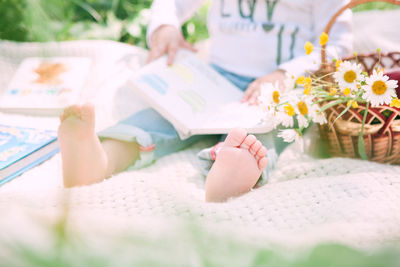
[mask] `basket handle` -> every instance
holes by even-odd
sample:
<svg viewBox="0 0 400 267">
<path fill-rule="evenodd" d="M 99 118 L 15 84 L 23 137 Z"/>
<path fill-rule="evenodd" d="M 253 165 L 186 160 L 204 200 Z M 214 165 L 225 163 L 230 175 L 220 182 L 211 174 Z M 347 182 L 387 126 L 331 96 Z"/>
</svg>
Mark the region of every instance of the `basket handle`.
<svg viewBox="0 0 400 267">
<path fill-rule="evenodd" d="M 348 9 L 350 9 L 362 4 L 373 2 L 384 2 L 396 5 L 400 5 L 400 0 L 353 0 L 336 12 L 330 20 L 324 30 L 325 33 L 329 35 L 329 33 L 333 25 L 341 14 Z M 326 59 L 326 52 L 325 50 L 326 44 L 322 46 L 321 53 L 321 67 L 324 68 L 327 66 Z"/>
</svg>

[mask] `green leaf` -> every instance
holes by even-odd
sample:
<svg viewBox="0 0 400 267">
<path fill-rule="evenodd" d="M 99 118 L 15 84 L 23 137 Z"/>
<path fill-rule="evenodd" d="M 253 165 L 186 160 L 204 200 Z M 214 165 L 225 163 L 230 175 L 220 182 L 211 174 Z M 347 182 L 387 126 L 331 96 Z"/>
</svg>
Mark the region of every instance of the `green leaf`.
<svg viewBox="0 0 400 267">
<path fill-rule="evenodd" d="M 358 139 L 358 151 L 360 155 L 363 160 L 368 160 L 368 158 L 365 149 L 365 145 L 363 137 L 364 128 L 367 115 L 368 114 L 369 102 L 367 102 L 366 107 L 363 118 L 361 130 Z"/>
<path fill-rule="evenodd" d="M 102 17 L 93 7 L 86 3 L 82 1 L 77 0 L 73 0 L 74 3 L 76 4 L 88 13 L 94 19 L 98 22 L 102 22 L 103 21 Z"/>
<path fill-rule="evenodd" d="M 336 122 L 336 120 L 343 116 L 351 107 L 351 105 L 350 105 L 346 107 L 347 108 L 343 110 L 333 122 L 332 125 Z"/>
<path fill-rule="evenodd" d="M 346 100 L 341 99 L 337 99 L 339 100 L 333 101 L 323 106 L 320 111 L 322 112 L 336 105 L 346 102 Z"/>
</svg>

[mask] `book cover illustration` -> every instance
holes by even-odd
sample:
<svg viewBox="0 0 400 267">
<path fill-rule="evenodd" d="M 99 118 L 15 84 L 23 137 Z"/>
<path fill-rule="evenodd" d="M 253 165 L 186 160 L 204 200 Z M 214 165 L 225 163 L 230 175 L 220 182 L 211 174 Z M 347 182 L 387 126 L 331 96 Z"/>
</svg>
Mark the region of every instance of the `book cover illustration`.
<svg viewBox="0 0 400 267">
<path fill-rule="evenodd" d="M 91 60 L 87 58 L 66 58 L 26 58 L 20 65 L 9 85 L 1 98 L 0 107 L 4 109 L 60 109 L 72 104 L 78 99 L 88 76 L 90 70 Z"/>
<path fill-rule="evenodd" d="M 34 152 L 52 142 L 57 138 L 57 133 L 54 131 L 49 131 L 33 129 L 14 127 L 4 125 L 0 125 L 0 171 Z"/>
</svg>

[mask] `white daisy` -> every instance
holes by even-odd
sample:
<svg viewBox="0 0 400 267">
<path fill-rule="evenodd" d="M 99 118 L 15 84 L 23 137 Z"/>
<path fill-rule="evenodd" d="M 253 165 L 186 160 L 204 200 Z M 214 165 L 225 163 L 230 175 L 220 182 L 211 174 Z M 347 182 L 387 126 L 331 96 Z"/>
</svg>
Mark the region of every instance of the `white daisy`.
<svg viewBox="0 0 400 267">
<path fill-rule="evenodd" d="M 301 137 L 300 135 L 296 130 L 292 129 L 285 129 L 287 130 L 283 130 L 279 131 L 278 136 L 279 137 L 283 138 L 283 139 L 285 142 L 290 143 L 294 141 L 299 142 Z"/>
<path fill-rule="evenodd" d="M 286 90 L 291 90 L 295 88 L 296 86 L 296 78 L 293 74 L 289 74 L 288 72 L 285 73 L 286 77 L 284 81 L 283 81 L 285 89 Z"/>
<path fill-rule="evenodd" d="M 276 119 L 278 124 L 282 124 L 285 127 L 293 127 L 294 123 L 294 119 L 295 113 L 296 115 L 295 109 L 292 104 L 288 103 L 287 103 L 282 106 L 280 106 L 277 113 L 276 114 Z"/>
<path fill-rule="evenodd" d="M 264 122 L 268 122 L 271 126 L 274 129 L 280 125 L 281 123 L 281 122 L 278 115 L 276 111 L 269 111 L 271 112 L 266 112 L 266 114 L 264 118 L 263 119 Z"/>
<path fill-rule="evenodd" d="M 309 122 L 307 118 L 303 115 L 298 115 L 297 118 L 298 124 L 300 128 L 307 128 L 309 126 Z"/>
<path fill-rule="evenodd" d="M 299 100 L 301 101 L 297 101 L 297 103 L 295 107 L 296 110 L 298 123 L 301 128 L 303 127 L 306 128 L 308 127 L 309 123 L 308 117 L 310 116 L 310 108 L 312 104 L 312 98 L 307 96 L 300 98 Z"/>
<path fill-rule="evenodd" d="M 398 87 L 397 83 L 399 82 L 393 80 L 389 80 L 389 77 L 383 74 L 383 72 L 377 72 L 374 70 L 373 74 L 369 77 L 366 78 L 366 85 L 362 86 L 365 91 L 363 97 L 365 100 L 370 102 L 372 107 L 374 107 L 385 104 L 390 104 L 393 98 L 396 97 L 396 93 L 395 88 Z"/>
<path fill-rule="evenodd" d="M 344 61 L 346 62 L 341 63 L 338 69 L 339 70 L 335 72 L 333 76 L 341 89 L 344 90 L 348 88 L 351 90 L 356 90 L 358 89 L 357 85 L 362 81 L 364 80 L 364 76 L 360 73 L 362 73 L 362 67 L 360 64 L 352 63 L 348 61 Z"/>
<path fill-rule="evenodd" d="M 312 112 L 311 114 L 313 122 L 316 123 L 320 124 L 320 125 L 328 123 L 325 115 L 323 111 L 322 113 L 318 108 L 315 108 Z"/>
<path fill-rule="evenodd" d="M 324 112 L 321 112 L 320 109 L 319 105 L 315 103 L 314 103 L 309 106 L 309 116 L 313 119 L 311 120 L 315 123 L 322 124 L 320 125 L 327 123 L 327 120 L 325 116 Z"/>
<path fill-rule="evenodd" d="M 259 97 L 258 98 L 259 101 L 263 110 L 269 112 L 273 110 L 281 101 L 281 97 L 283 92 L 279 89 L 279 85 L 277 82 L 274 86 L 272 83 L 263 83 L 261 86 L 261 92 Z"/>
<path fill-rule="evenodd" d="M 297 144 L 300 151 L 301 152 L 303 153 L 304 151 L 304 141 L 300 133 L 297 131 L 293 129 L 285 129 L 287 130 L 282 130 L 278 133 L 278 137 L 284 138 L 283 139 L 284 141 L 288 143 L 295 141 L 295 144 Z"/>
</svg>

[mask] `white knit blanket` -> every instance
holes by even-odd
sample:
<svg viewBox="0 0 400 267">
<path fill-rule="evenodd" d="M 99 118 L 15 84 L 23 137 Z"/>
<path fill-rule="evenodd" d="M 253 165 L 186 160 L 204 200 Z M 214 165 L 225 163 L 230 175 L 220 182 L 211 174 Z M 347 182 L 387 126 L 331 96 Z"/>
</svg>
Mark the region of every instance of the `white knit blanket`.
<svg viewBox="0 0 400 267">
<path fill-rule="evenodd" d="M 186 150 L 164 157 L 148 168 L 138 171 L 124 172 L 98 184 L 65 190 L 62 186 L 60 155 L 58 155 L 0 188 L 0 213 L 2 214 L 0 240 L 7 238 L 25 238 L 36 233 L 35 229 L 38 218 L 52 221 L 68 207 L 71 224 L 81 227 L 87 233 L 98 227 L 112 231 L 123 229 L 153 231 L 160 229 L 167 231 L 177 228 L 177 221 L 195 221 L 211 231 L 220 231 L 231 235 L 242 236 L 249 241 L 290 245 L 314 244 L 325 241 L 337 241 L 359 246 L 370 246 L 383 243 L 390 243 L 400 239 L 400 167 L 344 158 L 314 159 L 298 152 L 293 145 L 281 155 L 270 183 L 243 196 L 221 204 L 204 203 L 204 181 L 196 154 L 202 148 L 211 144 L 202 142 Z M 6 42 L 0 42 L 0 84 L 3 89 L 22 57 L 39 55 L 45 51 L 47 55 L 81 55 L 90 56 L 98 62 L 90 85 L 82 97 L 83 101 L 89 100 L 96 105 L 97 119 L 97 128 L 101 129 L 146 106 L 128 88 L 121 86 L 121 81 L 129 74 L 119 68 L 117 62 L 123 55 L 132 54 L 132 68 L 138 68 L 145 58 L 145 52 L 137 48 L 106 41 L 81 41 L 75 42 L 40 44 L 17 44 Z M 0 114 L 1 123 L 57 129 L 58 118 L 42 118 L 5 114 Z"/>
</svg>

